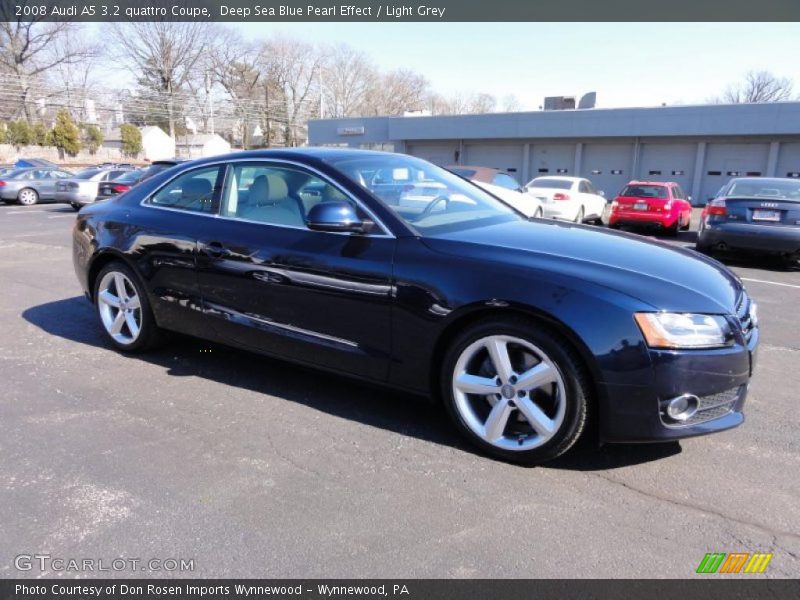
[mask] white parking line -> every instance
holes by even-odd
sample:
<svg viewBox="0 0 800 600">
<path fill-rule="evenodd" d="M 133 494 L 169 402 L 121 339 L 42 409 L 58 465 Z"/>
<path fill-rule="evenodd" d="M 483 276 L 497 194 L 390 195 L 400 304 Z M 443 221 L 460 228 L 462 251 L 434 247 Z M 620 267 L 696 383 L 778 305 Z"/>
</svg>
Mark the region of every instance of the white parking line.
<svg viewBox="0 0 800 600">
<path fill-rule="evenodd" d="M 740 278 L 744 281 L 752 282 L 761 283 L 779 286 L 800 289 L 800 285 L 789 284 L 785 283 L 764 280 L 748 278 Z"/>
<path fill-rule="evenodd" d="M 26 210 L 9 211 L 5 214 L 13 215 L 20 214 L 25 214 L 37 212 L 46 212 L 46 210 L 44 209 L 24 209 Z"/>
<path fill-rule="evenodd" d="M 63 214 L 51 216 L 46 217 L 49 219 L 64 218 L 75 218 L 75 214 L 74 213 L 72 214 Z"/>
</svg>

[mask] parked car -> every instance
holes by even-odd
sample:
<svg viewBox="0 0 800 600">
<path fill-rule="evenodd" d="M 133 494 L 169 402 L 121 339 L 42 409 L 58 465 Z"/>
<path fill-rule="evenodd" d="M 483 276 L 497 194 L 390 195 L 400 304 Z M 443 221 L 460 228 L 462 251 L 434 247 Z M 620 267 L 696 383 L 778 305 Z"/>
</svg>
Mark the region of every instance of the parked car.
<svg viewBox="0 0 800 600">
<path fill-rule="evenodd" d="M 686 230 L 690 229 L 692 212 L 691 197 L 687 197 L 677 183 L 671 182 L 630 181 L 612 203 L 609 218 L 609 227 L 616 228 L 623 226 L 636 226 L 655 227 L 670 235 L 677 235 L 678 230 Z"/>
<path fill-rule="evenodd" d="M 573 446 L 595 416 L 601 441 L 664 441 L 716 432 L 740 425 L 759 338 L 756 310 L 740 279 L 724 266 L 693 251 L 625 233 L 554 221 L 530 220 L 464 179 L 422 160 L 401 154 L 327 148 L 252 151 L 202 159 L 166 171 L 116 198 L 84 208 L 73 228 L 73 258 L 79 281 L 92 303 L 108 343 L 123 352 L 141 352 L 158 344 L 164 328 L 441 399 L 457 429 L 481 450 L 506 460 L 530 464 L 554 458 Z M 424 206 L 394 206 L 381 200 L 365 172 L 406 169 L 413 179 L 437 182 L 447 191 Z M 302 196 L 310 183 L 325 192 Z M 456 194 L 470 202 L 448 202 Z"/>
<path fill-rule="evenodd" d="M 144 175 L 144 170 L 132 170 L 124 173 L 115 179 L 105 182 L 101 182 L 98 186 L 98 193 L 95 201 L 101 201 L 125 192 L 140 182 Z"/>
<path fill-rule="evenodd" d="M 68 203 L 76 210 L 95 201 L 98 194 L 98 190 L 100 182 L 111 181 L 132 169 L 128 168 L 96 168 L 92 167 L 84 170 L 69 178 L 59 181 L 56 186 L 55 196 L 57 201 Z"/>
<path fill-rule="evenodd" d="M 55 200 L 56 186 L 57 182 L 74 175 L 67 171 L 55 168 L 43 167 L 41 168 L 23 168 L 15 169 L 4 175 L 0 181 L 0 199 L 7 204 L 15 202 L 25 205 L 34 205 L 43 200 Z"/>
<path fill-rule="evenodd" d="M 590 222 L 601 225 L 607 202 L 602 191 L 597 191 L 589 180 L 584 178 L 561 176 L 548 176 L 533 179 L 526 187 L 528 193 L 541 202 L 545 218 L 552 218 L 576 222 Z"/>
<path fill-rule="evenodd" d="M 36 167 L 45 168 L 59 168 L 59 165 L 53 162 L 46 159 L 34 158 L 20 158 L 15 162 L 15 167 L 20 168 L 32 168 Z"/>
<path fill-rule="evenodd" d="M 187 159 L 175 158 L 171 159 L 165 159 L 153 161 L 150 165 L 142 169 L 143 173 L 142 177 L 139 182 L 144 181 L 165 170 L 187 161 Z"/>
<path fill-rule="evenodd" d="M 528 194 L 513 177 L 497 169 L 484 167 L 464 166 L 459 165 L 446 167 L 452 172 L 472 182 L 524 214 L 530 218 L 541 218 L 543 214 L 542 204 L 540 200 Z"/>
<path fill-rule="evenodd" d="M 796 264 L 800 257 L 800 180 L 785 178 L 750 177 L 732 179 L 703 210 L 698 231 L 697 250 L 706 253 L 741 250 L 783 255 L 789 261 Z"/>
</svg>

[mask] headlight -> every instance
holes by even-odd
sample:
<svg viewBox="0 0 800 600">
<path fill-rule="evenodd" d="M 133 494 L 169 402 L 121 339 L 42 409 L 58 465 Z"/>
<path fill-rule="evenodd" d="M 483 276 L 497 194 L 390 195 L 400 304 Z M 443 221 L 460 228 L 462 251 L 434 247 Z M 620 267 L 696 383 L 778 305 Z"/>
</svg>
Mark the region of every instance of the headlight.
<svg viewBox="0 0 800 600">
<path fill-rule="evenodd" d="M 667 313 L 636 313 L 634 317 L 642 332 L 649 347 L 654 348 L 709 348 L 729 345 L 732 338 L 730 328 L 726 319 L 722 316 L 695 314 Z"/>
</svg>

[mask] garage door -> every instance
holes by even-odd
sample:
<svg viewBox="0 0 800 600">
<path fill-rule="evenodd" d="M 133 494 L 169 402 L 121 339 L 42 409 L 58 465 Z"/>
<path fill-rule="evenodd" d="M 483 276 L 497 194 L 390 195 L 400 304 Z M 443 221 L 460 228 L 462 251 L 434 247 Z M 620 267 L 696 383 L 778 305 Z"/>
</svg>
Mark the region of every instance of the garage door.
<svg viewBox="0 0 800 600">
<path fill-rule="evenodd" d="M 636 178 L 652 181 L 673 181 L 678 183 L 687 193 L 692 187 L 697 145 L 692 143 L 678 143 L 668 144 L 644 143 L 640 148 L 640 167 Z"/>
<path fill-rule="evenodd" d="M 727 183 L 730 179 L 739 176 L 762 176 L 766 175 L 769 151 L 769 143 L 710 143 L 707 148 L 700 201 L 704 202 L 714 197 L 721 187 Z"/>
<path fill-rule="evenodd" d="M 574 175 L 575 144 L 542 144 L 532 143 L 530 150 L 529 180 L 540 176 L 551 175 Z"/>
<path fill-rule="evenodd" d="M 522 159 L 523 153 L 522 144 L 469 144 L 465 146 L 461 164 L 473 166 L 479 166 L 496 168 L 506 172 L 520 182 L 522 175 Z"/>
<path fill-rule="evenodd" d="M 458 143 L 441 143 L 433 144 L 427 143 L 421 144 L 409 143 L 407 146 L 407 154 L 418 157 L 441 166 L 448 166 L 457 163 L 456 156 L 458 149 Z"/>
<path fill-rule="evenodd" d="M 776 171 L 775 175 L 779 177 L 790 177 L 800 179 L 800 142 L 796 143 L 781 143 Z"/>
<path fill-rule="evenodd" d="M 586 143 L 583 148 L 582 171 L 580 175 L 591 180 L 596 188 L 604 192 L 607 198 L 614 198 L 632 178 L 633 144 L 596 144 Z"/>
</svg>

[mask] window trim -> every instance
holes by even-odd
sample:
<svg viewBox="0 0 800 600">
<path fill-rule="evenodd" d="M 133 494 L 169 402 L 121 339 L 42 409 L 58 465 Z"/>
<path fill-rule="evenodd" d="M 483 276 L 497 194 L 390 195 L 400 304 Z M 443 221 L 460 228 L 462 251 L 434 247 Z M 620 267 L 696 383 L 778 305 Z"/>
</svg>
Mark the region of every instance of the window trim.
<svg viewBox="0 0 800 600">
<path fill-rule="evenodd" d="M 382 238 L 397 239 L 392 231 L 377 217 L 373 211 L 351 193 L 330 177 L 313 167 L 292 160 L 271 158 L 251 157 L 215 161 L 198 165 L 194 168 L 185 170 L 175 174 L 141 200 L 138 204 L 143 207 L 230 221 L 249 223 L 270 227 L 277 227 L 302 231 L 351 237 L 355 236 L 360 237 Z M 242 162 L 253 163 L 258 162 L 293 166 L 311 173 L 334 187 L 350 199 L 369 216 L 382 233 L 374 233 L 356 234 L 349 232 L 324 232 L 311 230 L 306 226 L 302 227 L 280 224 L 275 224 L 235 217 L 221 216 L 222 196 L 232 165 Z M 148 201 L 177 178 L 190 172 L 215 166 L 223 166 L 225 170 L 220 195 L 215 201 L 215 213 L 205 213 L 154 205 Z"/>
</svg>

